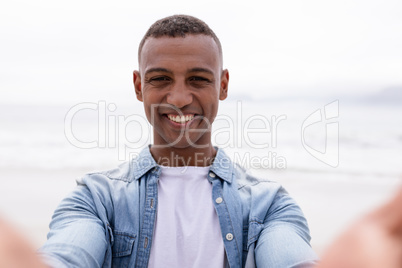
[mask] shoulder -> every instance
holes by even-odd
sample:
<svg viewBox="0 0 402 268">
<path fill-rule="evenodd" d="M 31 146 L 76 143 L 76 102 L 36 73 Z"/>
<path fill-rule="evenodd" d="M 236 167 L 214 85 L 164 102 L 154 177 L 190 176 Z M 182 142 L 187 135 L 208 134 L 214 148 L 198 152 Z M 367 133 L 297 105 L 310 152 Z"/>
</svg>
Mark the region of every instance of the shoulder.
<svg viewBox="0 0 402 268">
<path fill-rule="evenodd" d="M 125 214 L 127 211 L 123 208 L 128 208 L 130 204 L 135 206 L 139 201 L 139 192 L 143 189 L 145 184 L 141 183 L 141 181 L 147 178 L 147 172 L 153 168 L 153 164 L 144 164 L 141 154 L 129 161 L 122 163 L 115 168 L 107 170 L 88 173 L 79 179 L 77 181 L 77 186 L 72 193 L 72 197 L 79 200 L 84 199 L 94 206 L 100 218 L 105 221 L 109 221 L 119 213 L 120 218 L 124 219 L 125 216 L 120 214 Z"/>
<path fill-rule="evenodd" d="M 132 173 L 131 168 L 131 162 L 133 161 L 128 161 L 123 163 L 122 163 L 116 167 L 111 169 L 106 170 L 96 171 L 90 172 L 84 175 L 81 179 L 76 182 L 80 183 L 83 179 L 84 181 L 91 180 L 104 180 L 115 181 L 113 180 L 128 182 L 130 182 L 134 179 L 129 175 Z"/>
<path fill-rule="evenodd" d="M 239 195 L 241 200 L 246 224 L 250 225 L 251 223 L 259 227 L 255 230 L 261 230 L 264 228 L 290 228 L 301 235 L 306 241 L 310 240 L 307 222 L 301 209 L 297 203 L 288 193 L 282 185 L 277 182 L 267 179 L 257 177 L 250 174 L 240 167 L 237 167 L 235 172 Z"/>
<path fill-rule="evenodd" d="M 233 179 L 236 181 L 239 192 L 249 192 L 255 194 L 259 193 L 260 194 L 265 194 L 274 195 L 280 192 L 287 192 L 283 188 L 278 182 L 265 178 L 260 177 L 253 175 L 248 171 L 239 165 L 235 163 L 234 166 Z"/>
<path fill-rule="evenodd" d="M 92 194 L 96 193 L 104 195 L 108 195 L 117 188 L 124 187 L 129 184 L 133 181 L 133 177 L 131 175 L 130 161 L 121 164 L 117 167 L 112 169 L 101 171 L 90 172 L 76 180 L 77 186 L 84 186 L 88 188 Z"/>
<path fill-rule="evenodd" d="M 272 180 L 255 176 L 251 174 L 241 167 L 235 164 L 233 175 L 234 176 L 233 181 L 236 182 L 238 194 L 242 203 L 242 206 L 246 214 L 249 221 L 256 221 L 261 223 L 271 216 L 280 212 L 286 214 L 300 214 L 300 210 L 294 199 L 292 198 L 281 184 Z"/>
<path fill-rule="evenodd" d="M 139 154 L 132 159 L 128 161 L 121 163 L 118 167 L 107 170 L 87 173 L 86 175 L 81 178 L 77 180 L 77 184 L 86 184 L 90 183 L 101 184 L 118 184 L 119 182 L 124 183 L 130 183 L 137 180 L 143 176 L 157 165 L 150 153 L 148 148 L 144 148 Z"/>
</svg>

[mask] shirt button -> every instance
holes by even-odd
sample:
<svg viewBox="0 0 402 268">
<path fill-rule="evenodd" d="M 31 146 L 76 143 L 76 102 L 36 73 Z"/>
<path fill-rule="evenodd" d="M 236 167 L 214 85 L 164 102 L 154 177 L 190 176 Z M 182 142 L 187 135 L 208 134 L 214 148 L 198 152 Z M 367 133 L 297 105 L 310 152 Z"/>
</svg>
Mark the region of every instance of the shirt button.
<svg viewBox="0 0 402 268">
<path fill-rule="evenodd" d="M 210 177 L 214 178 L 216 175 L 212 172 L 210 172 L 209 175 Z"/>
<path fill-rule="evenodd" d="M 226 235 L 226 239 L 229 241 L 231 241 L 233 238 L 233 234 L 229 233 Z"/>
<path fill-rule="evenodd" d="M 217 201 L 215 202 L 219 204 L 222 203 L 223 199 L 221 197 L 218 197 L 218 199 L 217 197 L 215 201 Z"/>
</svg>

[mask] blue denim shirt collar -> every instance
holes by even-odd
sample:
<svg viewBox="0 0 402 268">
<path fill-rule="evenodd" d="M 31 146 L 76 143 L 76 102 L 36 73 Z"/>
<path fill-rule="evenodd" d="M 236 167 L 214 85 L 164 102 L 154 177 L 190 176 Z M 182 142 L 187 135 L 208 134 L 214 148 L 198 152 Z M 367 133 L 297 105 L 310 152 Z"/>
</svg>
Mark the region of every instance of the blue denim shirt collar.
<svg viewBox="0 0 402 268">
<path fill-rule="evenodd" d="M 150 146 L 145 147 L 137 157 L 131 161 L 131 169 L 132 175 L 136 181 L 140 178 L 150 170 L 158 167 L 158 165 L 152 156 L 150 152 Z M 217 153 L 213 163 L 209 169 L 221 179 L 227 182 L 231 183 L 232 179 L 233 165 L 230 159 L 225 153 L 224 151 L 216 147 Z"/>
<path fill-rule="evenodd" d="M 229 183 L 231 183 L 232 179 L 233 165 L 230 159 L 225 153 L 222 149 L 215 147 L 217 151 L 217 153 L 212 165 L 210 169 L 210 171 L 214 172 L 218 177 L 224 180 Z"/>
<path fill-rule="evenodd" d="M 151 154 L 150 151 L 150 146 L 147 146 L 142 150 L 138 156 L 131 161 L 131 172 L 133 172 L 132 176 L 133 176 L 135 180 L 137 180 L 147 173 L 150 169 L 155 168 L 158 166 Z"/>
</svg>

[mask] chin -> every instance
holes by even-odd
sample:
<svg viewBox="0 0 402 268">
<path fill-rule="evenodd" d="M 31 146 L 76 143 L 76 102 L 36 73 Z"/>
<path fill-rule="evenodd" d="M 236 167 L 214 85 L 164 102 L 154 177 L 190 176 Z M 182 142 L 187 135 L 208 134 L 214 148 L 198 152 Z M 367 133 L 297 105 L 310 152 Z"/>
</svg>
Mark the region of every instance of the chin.
<svg viewBox="0 0 402 268">
<path fill-rule="evenodd" d="M 204 148 L 208 147 L 209 144 L 199 145 L 201 144 L 197 143 L 197 140 L 187 140 L 184 136 L 184 138 L 178 141 L 177 140 L 167 141 L 166 142 L 166 146 L 171 148 L 174 149 L 174 148 L 179 149 L 197 149 Z"/>
</svg>

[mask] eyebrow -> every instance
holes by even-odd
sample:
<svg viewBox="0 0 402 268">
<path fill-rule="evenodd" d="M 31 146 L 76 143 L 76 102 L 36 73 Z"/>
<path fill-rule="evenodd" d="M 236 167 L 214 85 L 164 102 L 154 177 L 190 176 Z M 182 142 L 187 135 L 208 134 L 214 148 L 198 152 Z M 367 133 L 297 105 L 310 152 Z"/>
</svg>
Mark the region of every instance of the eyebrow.
<svg viewBox="0 0 402 268">
<path fill-rule="evenodd" d="M 156 68 L 152 68 L 146 71 L 145 74 L 146 75 L 153 72 L 164 72 L 172 74 L 170 73 L 173 73 L 169 70 L 165 68 L 162 68 L 158 67 Z"/>
<path fill-rule="evenodd" d="M 152 68 L 146 71 L 145 74 L 146 75 L 153 72 L 164 72 L 172 74 L 172 71 L 169 70 L 165 68 L 157 67 L 156 68 Z M 203 72 L 207 73 L 211 75 L 215 75 L 214 74 L 211 70 L 205 68 L 197 67 L 195 68 L 189 69 L 188 72 Z"/>
<path fill-rule="evenodd" d="M 191 68 L 193 69 L 189 69 L 188 72 L 203 72 L 213 75 L 215 74 L 210 70 L 205 68 Z"/>
</svg>

